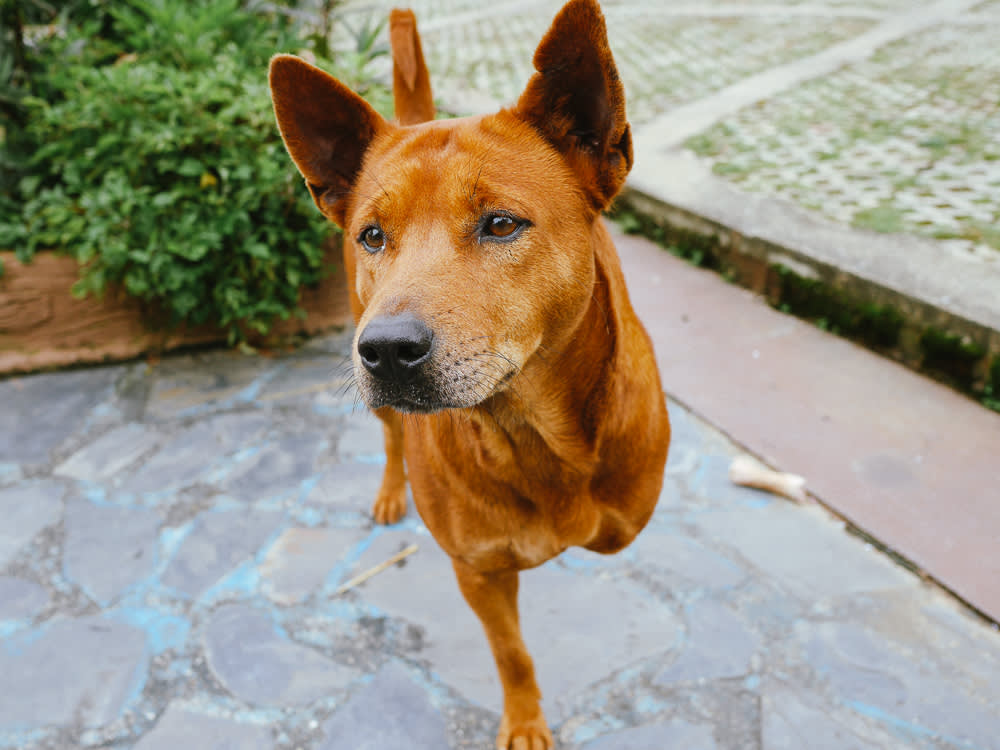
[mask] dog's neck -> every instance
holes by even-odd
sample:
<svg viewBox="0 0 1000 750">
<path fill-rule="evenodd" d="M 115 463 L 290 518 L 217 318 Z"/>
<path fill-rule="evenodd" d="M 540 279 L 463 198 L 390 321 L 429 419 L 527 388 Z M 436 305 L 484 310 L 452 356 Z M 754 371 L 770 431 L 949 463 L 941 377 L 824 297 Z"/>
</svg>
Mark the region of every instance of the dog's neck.
<svg viewBox="0 0 1000 750">
<path fill-rule="evenodd" d="M 608 398 L 613 398 L 618 367 L 617 346 L 621 324 L 617 297 L 622 293 L 604 255 L 614 251 L 603 225 L 598 221 L 593 233 L 595 278 L 588 304 L 577 325 L 561 350 L 541 349 L 533 355 L 505 390 L 470 411 L 471 420 L 487 422 L 502 432 L 513 445 L 522 447 L 521 453 L 538 457 L 551 478 L 566 470 L 575 475 L 589 475 L 597 463 L 602 427 L 599 416 L 606 414 Z M 553 473 L 552 458 L 563 466 Z"/>
</svg>

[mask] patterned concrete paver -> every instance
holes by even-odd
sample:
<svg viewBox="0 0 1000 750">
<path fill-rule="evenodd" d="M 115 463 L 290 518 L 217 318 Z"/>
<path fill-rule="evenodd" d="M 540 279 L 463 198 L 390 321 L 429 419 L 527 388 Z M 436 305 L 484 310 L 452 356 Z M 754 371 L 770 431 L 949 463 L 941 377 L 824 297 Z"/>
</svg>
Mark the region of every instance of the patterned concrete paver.
<svg viewBox="0 0 1000 750">
<path fill-rule="evenodd" d="M 0 491 L 5 522 L 0 528 L 0 748 L 28 750 L 110 747 L 266 748 L 316 750 L 490 747 L 501 693 L 480 627 L 460 597 L 447 559 L 414 515 L 392 528 L 374 527 L 367 513 L 383 462 L 377 420 L 354 406 L 339 374 L 350 345 L 349 332 L 315 341 L 296 354 L 263 360 L 225 352 L 174 357 L 154 367 L 132 364 L 75 373 L 15 378 L 0 383 L 0 395 L 19 393 L 18 412 L 74 414 L 61 435 L 37 436 L 32 453 L 18 453 L 14 465 L 25 476 Z M 673 403 L 674 441 L 658 511 L 635 545 L 611 559 L 576 549 L 523 577 L 521 599 L 526 637 L 534 653 L 547 709 L 561 748 L 679 747 L 742 750 L 802 747 L 802 737 L 819 737 L 831 748 L 988 750 L 995 739 L 1000 679 L 1000 637 L 949 599 L 848 534 L 826 514 L 728 484 L 725 469 L 738 448 L 683 408 Z M 419 552 L 348 593 L 334 597 L 339 584 L 415 542 Z M 60 381 L 100 383 L 83 400 Z"/>
<path fill-rule="evenodd" d="M 995 259 L 1000 245 L 1000 51 L 1000 23 L 990 21 L 977 25 L 955 25 L 933 29 L 884 47 L 866 62 L 791 90 L 723 122 L 688 142 L 688 146 L 709 159 L 715 172 L 750 190 L 787 198 L 844 223 L 887 232 L 910 232 L 954 241 L 954 249 Z"/>
<path fill-rule="evenodd" d="M 847 225 L 893 234 L 916 234 L 940 240 L 942 252 L 1000 263 L 1000 150 L 1000 3 L 990 0 L 981 4 L 957 3 L 947 22 L 876 46 L 869 60 L 803 82 L 775 95 L 766 94 L 685 143 L 717 173 L 745 190 L 791 201 Z M 722 0 L 698 3 L 665 3 L 658 0 L 609 0 L 603 3 L 611 42 L 626 90 L 631 122 L 651 143 L 670 134 L 642 130 L 676 109 L 717 95 L 729 86 L 789 64 L 806 63 L 810 57 L 857 38 L 896 17 L 940 11 L 948 3 L 914 3 L 903 0 Z M 515 101 L 532 71 L 531 54 L 562 1 L 503 0 L 483 6 L 464 0 L 415 0 L 436 95 L 451 112 L 481 111 Z M 394 3 L 385 0 L 357 0 L 345 4 L 349 14 L 383 16 Z"/>
</svg>

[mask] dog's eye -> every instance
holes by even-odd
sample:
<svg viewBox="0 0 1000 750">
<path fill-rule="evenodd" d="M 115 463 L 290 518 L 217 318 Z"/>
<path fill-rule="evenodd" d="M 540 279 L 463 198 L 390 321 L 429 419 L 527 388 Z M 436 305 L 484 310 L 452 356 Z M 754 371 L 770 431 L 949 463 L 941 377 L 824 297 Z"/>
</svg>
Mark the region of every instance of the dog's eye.
<svg viewBox="0 0 1000 750">
<path fill-rule="evenodd" d="M 385 247 L 386 239 L 383 231 L 378 226 L 370 226 L 362 231 L 359 237 L 359 241 L 369 253 L 376 253 L 382 251 Z"/>
<path fill-rule="evenodd" d="M 480 231 L 481 237 L 485 239 L 508 240 L 515 239 L 529 222 L 506 214 L 490 214 L 483 218 Z"/>
</svg>

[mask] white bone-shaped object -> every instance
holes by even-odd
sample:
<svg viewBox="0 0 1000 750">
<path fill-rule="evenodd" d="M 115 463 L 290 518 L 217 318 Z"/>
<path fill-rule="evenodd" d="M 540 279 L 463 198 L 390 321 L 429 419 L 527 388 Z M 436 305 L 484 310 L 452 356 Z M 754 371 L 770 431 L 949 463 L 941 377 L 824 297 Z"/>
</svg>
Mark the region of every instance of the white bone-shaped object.
<svg viewBox="0 0 1000 750">
<path fill-rule="evenodd" d="M 805 479 L 797 475 L 772 470 L 764 466 L 750 456 L 742 455 L 735 458 L 730 465 L 729 474 L 730 481 L 739 485 L 752 487 L 768 491 L 802 503 L 810 502 L 805 490 Z"/>
</svg>

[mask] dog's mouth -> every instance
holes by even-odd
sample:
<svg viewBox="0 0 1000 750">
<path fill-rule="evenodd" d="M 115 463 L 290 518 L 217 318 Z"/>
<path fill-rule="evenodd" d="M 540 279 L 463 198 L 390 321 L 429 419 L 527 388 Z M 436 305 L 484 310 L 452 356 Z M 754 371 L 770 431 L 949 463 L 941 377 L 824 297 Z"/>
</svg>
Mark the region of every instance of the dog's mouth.
<svg viewBox="0 0 1000 750">
<path fill-rule="evenodd" d="M 390 407 L 400 412 L 410 414 L 429 414 L 450 409 L 462 409 L 474 407 L 506 389 L 518 372 L 514 367 L 499 376 L 484 380 L 471 378 L 451 377 L 440 372 L 430 373 L 419 381 L 404 384 L 377 380 L 369 376 L 358 377 L 359 391 L 367 406 L 372 409 Z"/>
<path fill-rule="evenodd" d="M 386 394 L 376 394 L 374 401 L 368 404 L 370 408 L 380 408 L 386 406 L 390 407 L 402 413 L 411 414 L 429 414 L 455 407 L 450 403 L 437 398 L 427 397 L 421 394 L 411 394 L 393 397 Z"/>
</svg>

